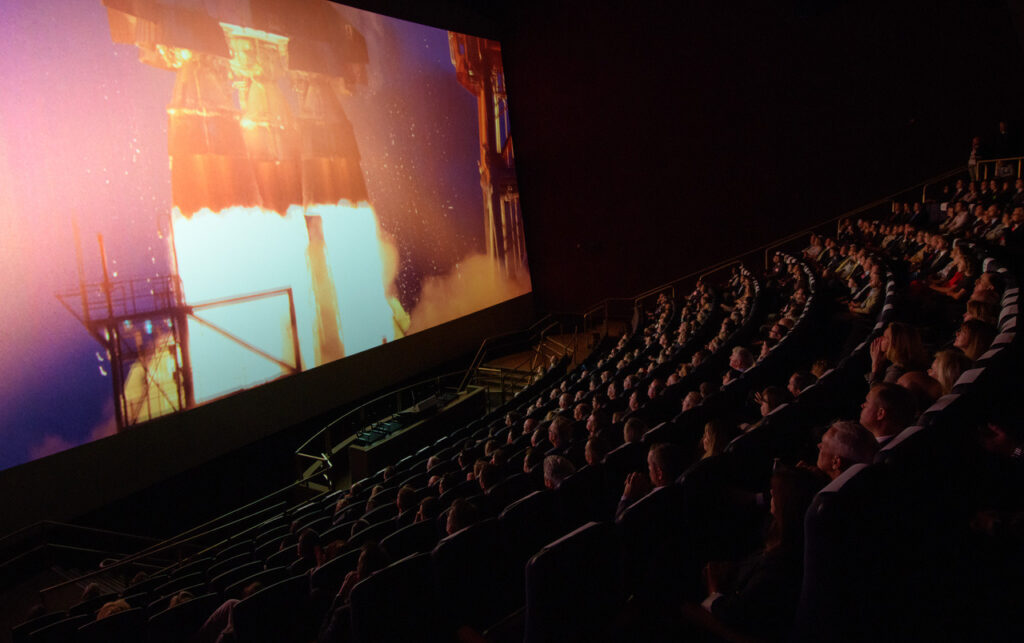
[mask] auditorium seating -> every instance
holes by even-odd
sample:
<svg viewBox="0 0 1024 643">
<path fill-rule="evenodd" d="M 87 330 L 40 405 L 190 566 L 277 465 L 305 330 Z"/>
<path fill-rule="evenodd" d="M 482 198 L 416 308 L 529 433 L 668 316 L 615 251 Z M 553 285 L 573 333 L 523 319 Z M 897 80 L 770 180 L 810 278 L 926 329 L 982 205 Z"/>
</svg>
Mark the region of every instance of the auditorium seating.
<svg viewBox="0 0 1024 643">
<path fill-rule="evenodd" d="M 353 641 L 449 640 L 458 627 L 480 631 L 519 619 L 512 638 L 530 641 L 587 641 L 623 625 L 616 618 L 638 605 L 666 610 L 702 599 L 701 568 L 711 560 L 740 560 L 759 548 L 770 501 L 764 495 L 777 465 L 814 464 L 817 440 L 833 418 L 857 418 L 868 389 L 872 342 L 892 323 L 915 315 L 907 275 L 914 274 L 898 252 L 871 243 L 885 279 L 877 313 L 850 319 L 837 302 L 844 286 L 827 265 L 782 251 L 761 275 L 742 265 L 722 283 L 702 282 L 691 293 L 661 298 L 641 310 L 639 326 L 618 340 L 606 337 L 576 369 L 565 358 L 508 402 L 366 478 L 345 489 L 285 503 L 273 500 L 244 512 L 208 540 L 197 538 L 192 555 L 136 586 L 40 617 L 15 629 L 15 641 L 184 640 L 226 599 L 239 599 L 233 614 L 238 641 L 306 641 L 314 639 L 345 576 L 356 569 L 363 543 L 380 543 L 392 563 L 354 585 L 346 615 Z M 793 628 L 799 641 L 935 640 L 970 633 L 968 623 L 942 612 L 964 594 L 955 558 L 969 519 L 974 425 L 1019 382 L 1018 280 L 1005 255 L 981 243 L 960 245 L 1007 282 L 999 302 L 997 338 L 948 393 L 927 408 L 868 463 L 853 465 L 818 493 L 805 517 L 804 579 Z M 554 489 L 543 489 L 538 469 L 522 472 L 529 432 L 507 441 L 506 413 L 544 426 L 564 392 L 577 402 L 614 409 L 613 436 L 619 441 L 626 418 L 641 418 L 648 428 L 639 444 L 615 444 L 603 461 L 581 467 Z M 679 480 L 615 511 L 628 473 L 647 470 L 647 448 L 665 442 L 681 445 L 689 460 Z M 797 396 L 761 416 L 752 398 L 767 386 L 785 386 L 790 375 L 821 359 L 833 364 Z M 397 522 L 396 496 L 404 485 L 415 489 L 417 498 L 438 497 L 440 519 L 409 524 Z M 501 480 L 485 495 L 471 473 L 489 438 L 498 441 L 508 457 Z M 749 426 L 720 453 L 702 457 L 704 423 L 717 419 Z M 338 541 L 336 557 L 310 570 L 297 558 L 296 537 L 307 528 L 319 534 L 321 548 Z M 444 531 L 449 506 L 460 497 L 478 503 L 482 520 L 449 536 Z M 733 348 L 760 346 L 768 346 L 754 364 L 722 384 Z M 132 597 L 129 610 L 96 622 L 95 609 L 119 595 Z M 633 378 L 640 408 L 605 394 L 609 383 L 621 384 Z M 870 242 L 881 233 L 864 222 L 841 226 L 839 233 Z M 684 396 L 710 382 L 713 386 L 692 409 L 679 410 Z M 440 495 L 429 479 L 451 472 L 459 484 Z M 792 325 L 782 338 L 769 343 L 768 328 L 788 315 Z M 649 385 L 675 377 L 656 400 L 646 399 Z M 193 598 L 170 608 L 170 600 L 184 590 Z M 937 320 L 932 330 L 940 338 L 951 320 Z M 690 364 L 697 351 L 708 352 L 702 363 Z M 261 585 L 251 596 L 241 594 L 256 581 Z M 430 456 L 441 461 L 427 471 Z"/>
</svg>

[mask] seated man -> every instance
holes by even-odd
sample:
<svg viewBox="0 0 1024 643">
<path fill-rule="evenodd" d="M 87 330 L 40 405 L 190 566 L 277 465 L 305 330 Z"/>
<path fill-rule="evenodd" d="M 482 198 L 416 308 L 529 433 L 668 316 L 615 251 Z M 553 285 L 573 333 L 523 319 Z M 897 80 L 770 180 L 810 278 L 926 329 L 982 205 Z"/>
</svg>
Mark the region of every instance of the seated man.
<svg viewBox="0 0 1024 643">
<path fill-rule="evenodd" d="M 878 449 L 878 444 L 873 435 L 856 421 L 837 421 L 829 428 L 822 437 L 818 447 L 819 451 L 816 467 L 833 480 L 854 464 L 861 463 L 870 463 Z"/>
<path fill-rule="evenodd" d="M 670 485 L 682 474 L 686 464 L 686 457 L 682 448 L 673 444 L 663 443 L 652 446 L 648 453 L 648 474 L 637 472 L 630 473 L 626 478 L 624 490 L 615 515 L 617 520 L 630 505 L 649 493 L 653 493 Z"/>
<path fill-rule="evenodd" d="M 865 398 L 860 415 L 860 424 L 873 435 L 879 447 L 883 446 L 897 434 L 912 423 L 916 416 L 916 401 L 914 395 L 905 387 L 890 383 L 880 383 L 872 387 Z"/>
<path fill-rule="evenodd" d="M 576 472 L 576 467 L 567 458 L 557 455 L 548 455 L 544 460 L 543 466 L 544 476 L 544 484 L 546 488 L 554 490 L 566 479 Z"/>
<path fill-rule="evenodd" d="M 577 467 L 582 466 L 584 458 L 584 442 L 573 440 L 573 422 L 568 416 L 558 415 L 552 421 L 548 428 L 548 438 L 553 446 L 546 455 L 559 455 L 567 458 Z"/>
</svg>

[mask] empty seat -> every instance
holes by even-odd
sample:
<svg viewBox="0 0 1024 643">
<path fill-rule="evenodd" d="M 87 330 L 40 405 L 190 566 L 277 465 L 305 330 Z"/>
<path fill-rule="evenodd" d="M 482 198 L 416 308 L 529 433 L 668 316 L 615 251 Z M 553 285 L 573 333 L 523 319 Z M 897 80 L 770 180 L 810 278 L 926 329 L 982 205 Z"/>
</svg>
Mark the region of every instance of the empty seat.
<svg viewBox="0 0 1024 643">
<path fill-rule="evenodd" d="M 275 567 L 258 571 L 249 576 L 239 579 L 228 585 L 223 589 L 222 596 L 225 600 L 230 598 L 241 599 L 246 588 L 254 583 L 259 582 L 261 586 L 268 586 L 292 576 L 288 571 L 286 567 Z"/>
<path fill-rule="evenodd" d="M 506 614 L 509 601 L 508 588 L 515 585 L 510 577 L 514 574 L 521 574 L 523 570 L 511 570 L 507 557 L 494 555 L 502 548 L 497 519 L 488 519 L 464 529 L 441 540 L 431 552 L 438 594 L 443 597 L 443 607 L 448 625 L 452 629 L 468 624 L 482 631 Z"/>
<path fill-rule="evenodd" d="M 416 554 L 402 559 L 375 573 L 354 586 L 350 595 L 352 643 L 405 643 L 411 641 L 436 641 L 447 640 L 442 632 L 437 602 L 438 596 L 433 585 L 431 556 L 427 554 Z"/>
<path fill-rule="evenodd" d="M 591 522 L 547 545 L 531 558 L 526 566 L 526 617 L 524 642 L 529 643 L 560 643 L 568 641 L 602 640 L 601 634 L 625 602 L 617 553 L 618 545 L 615 530 L 612 524 Z"/>
<path fill-rule="evenodd" d="M 233 619 L 236 635 L 240 643 L 285 643 L 307 641 L 317 624 L 308 615 L 308 589 L 309 583 L 307 575 L 299 575 L 279 582 L 264 588 L 236 604 L 233 611 Z"/>
<path fill-rule="evenodd" d="M 28 634 L 27 639 L 30 643 L 66 643 L 73 640 L 78 628 L 86 623 L 91 621 L 94 617 L 89 615 L 81 614 L 56 621 L 48 624 Z"/>
<path fill-rule="evenodd" d="M 394 532 L 383 539 L 380 544 L 387 552 L 392 560 L 397 560 L 416 553 L 427 553 L 433 550 L 437 543 L 439 536 L 435 520 L 428 520 L 411 524 Z"/>
<path fill-rule="evenodd" d="M 222 594 L 227 587 L 239 580 L 250 576 L 263 570 L 263 563 L 260 561 L 252 561 L 238 566 L 223 572 L 210 580 L 209 585 L 210 589 Z"/>
<path fill-rule="evenodd" d="M 211 579 L 227 571 L 252 561 L 252 553 L 241 553 L 237 555 L 219 562 L 207 568 L 206 573 L 207 577 Z"/>
<path fill-rule="evenodd" d="M 30 633 L 67 618 L 68 618 L 67 612 L 52 612 L 21 623 L 11 628 L 11 639 L 12 643 L 25 643 L 28 639 Z"/>
</svg>

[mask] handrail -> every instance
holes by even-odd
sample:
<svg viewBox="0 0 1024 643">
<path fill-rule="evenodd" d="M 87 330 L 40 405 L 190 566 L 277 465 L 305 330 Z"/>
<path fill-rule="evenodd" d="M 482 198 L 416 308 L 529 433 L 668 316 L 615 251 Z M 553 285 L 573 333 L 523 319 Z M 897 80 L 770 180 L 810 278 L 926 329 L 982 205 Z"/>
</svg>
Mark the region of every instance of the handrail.
<svg viewBox="0 0 1024 643">
<path fill-rule="evenodd" d="M 34 531 L 44 532 L 40 535 L 45 535 L 45 532 L 53 528 L 57 528 L 69 531 L 73 531 L 104 535 L 153 543 L 159 542 L 159 539 L 130 533 L 92 527 L 77 525 L 55 521 L 42 520 L 0 537 L 0 552 L 8 545 L 8 541 L 12 541 L 23 534 Z"/>
<path fill-rule="evenodd" d="M 284 494 L 301 485 L 306 483 L 309 479 L 302 479 L 293 482 L 286 486 L 214 518 L 143 550 L 130 555 L 118 561 L 79 576 L 73 579 L 66 580 L 38 591 L 42 596 L 61 588 L 81 581 L 103 575 L 137 561 L 196 540 L 216 531 L 231 523 L 227 518 L 266 501 L 279 495 Z M 218 527 L 206 528 L 218 523 L 223 523 Z"/>
<path fill-rule="evenodd" d="M 312 443 L 322 437 L 323 433 L 350 416 L 363 410 L 387 398 L 399 395 L 403 392 L 422 386 L 432 381 L 436 383 L 438 389 L 442 380 L 464 372 L 459 370 L 425 379 L 407 386 L 391 390 L 363 403 L 356 407 L 344 413 L 328 423 L 298 447 L 295 451 L 296 456 L 324 461 L 329 459 L 325 457 L 302 452 Z M 459 390 L 464 390 L 461 386 Z"/>
<path fill-rule="evenodd" d="M 1018 178 L 1022 177 L 1022 171 L 1024 171 L 1024 157 L 1019 156 L 1015 157 L 1010 157 L 994 159 L 982 159 L 978 161 L 977 166 L 978 170 L 984 169 L 984 176 L 978 176 L 976 180 L 989 180 L 988 171 L 989 167 L 994 167 L 1007 161 L 1016 162 L 1017 167 L 1016 174 L 1013 178 Z M 1010 177 L 993 177 L 991 178 L 1002 179 Z"/>
<path fill-rule="evenodd" d="M 555 316 L 549 313 L 536 321 L 527 329 L 510 332 L 485 338 L 482 342 L 468 368 L 466 369 L 464 378 L 459 385 L 459 390 L 465 390 L 475 371 L 484 360 L 489 345 L 496 343 L 501 340 L 508 339 L 514 336 L 532 336 L 536 334 L 535 328 L 549 319 Z M 547 328 L 540 333 L 542 337 Z"/>
</svg>

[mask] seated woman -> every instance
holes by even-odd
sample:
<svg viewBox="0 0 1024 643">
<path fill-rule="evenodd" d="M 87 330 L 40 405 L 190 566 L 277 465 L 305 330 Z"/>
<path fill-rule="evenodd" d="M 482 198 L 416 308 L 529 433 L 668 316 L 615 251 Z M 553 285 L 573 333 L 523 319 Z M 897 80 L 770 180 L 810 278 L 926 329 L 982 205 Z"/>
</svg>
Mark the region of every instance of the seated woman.
<svg viewBox="0 0 1024 643">
<path fill-rule="evenodd" d="M 871 385 L 883 382 L 894 383 L 907 371 L 924 370 L 929 362 L 919 331 L 914 327 L 901 322 L 891 322 L 882 335 L 873 341 L 870 348 L 872 367 L 867 379 Z"/>
<path fill-rule="evenodd" d="M 708 458 L 723 453 L 726 447 L 732 439 L 739 433 L 734 426 L 720 419 L 715 419 L 706 423 L 701 443 L 702 452 L 701 459 Z"/>
<path fill-rule="evenodd" d="M 762 550 L 739 564 L 711 562 L 704 571 L 708 595 L 699 607 L 692 605 L 684 606 L 684 614 L 690 622 L 719 633 L 730 632 L 771 640 L 784 640 L 792 626 L 800 593 L 803 570 L 803 554 L 804 516 L 815 495 L 825 483 L 824 479 L 811 470 L 782 467 L 774 472 L 771 481 L 771 524 Z"/>
<path fill-rule="evenodd" d="M 930 284 L 931 289 L 958 301 L 965 299 L 972 293 L 977 272 L 975 262 L 960 252 L 954 260 L 955 270 L 949 279 Z"/>
<path fill-rule="evenodd" d="M 938 381 L 942 390 L 942 395 L 950 393 L 955 383 L 962 373 L 971 367 L 971 361 L 962 351 L 955 349 L 946 349 L 936 353 L 932 364 L 928 371 L 928 375 Z"/>
<path fill-rule="evenodd" d="M 976 319 L 964 321 L 956 333 L 953 346 L 960 349 L 972 362 L 978 359 L 989 347 L 996 336 L 997 330 L 995 326 Z"/>
<path fill-rule="evenodd" d="M 977 299 L 972 299 L 967 302 L 965 311 L 963 315 L 963 321 L 970 319 L 977 319 L 996 326 L 1000 309 L 998 304 L 988 302 Z"/>
</svg>

